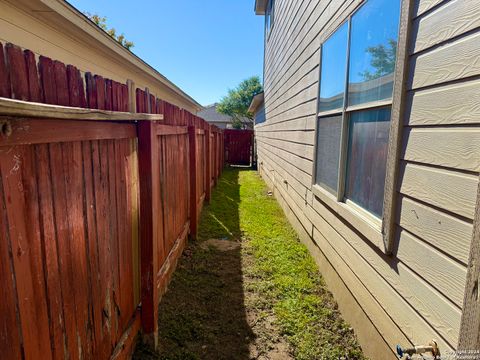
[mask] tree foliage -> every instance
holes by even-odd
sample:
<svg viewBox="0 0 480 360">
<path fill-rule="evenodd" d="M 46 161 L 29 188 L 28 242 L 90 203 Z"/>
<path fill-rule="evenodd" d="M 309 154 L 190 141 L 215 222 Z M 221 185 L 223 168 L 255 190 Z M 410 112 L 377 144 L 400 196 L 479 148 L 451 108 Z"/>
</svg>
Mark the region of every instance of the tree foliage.
<svg viewBox="0 0 480 360">
<path fill-rule="evenodd" d="M 253 114 L 247 111 L 254 96 L 262 92 L 263 88 L 258 76 L 253 76 L 241 82 L 236 88 L 228 90 L 227 96 L 223 97 L 217 107 L 218 112 L 233 118 L 233 128 L 241 128 L 246 120 L 250 123 L 253 123 Z"/>
<path fill-rule="evenodd" d="M 114 39 L 124 47 L 129 50 L 134 47 L 134 43 L 126 39 L 124 34 L 117 35 L 116 28 L 109 28 L 107 24 L 107 18 L 103 16 L 96 14 L 91 14 L 86 11 L 85 15 L 98 26 Z"/>
<path fill-rule="evenodd" d="M 373 80 L 381 77 L 388 74 L 393 73 L 395 66 L 396 55 L 397 45 L 397 41 L 393 39 L 390 39 L 387 46 L 381 44 L 377 46 L 369 47 L 365 50 L 371 55 L 371 60 L 370 64 L 375 70 L 373 73 L 367 70 L 359 74 L 366 80 Z"/>
</svg>

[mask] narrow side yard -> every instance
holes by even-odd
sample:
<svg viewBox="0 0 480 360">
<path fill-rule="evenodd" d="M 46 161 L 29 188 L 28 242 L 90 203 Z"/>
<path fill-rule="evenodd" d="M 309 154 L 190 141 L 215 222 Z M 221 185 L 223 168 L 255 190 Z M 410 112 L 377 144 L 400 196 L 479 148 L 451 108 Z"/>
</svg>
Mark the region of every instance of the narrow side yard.
<svg viewBox="0 0 480 360">
<path fill-rule="evenodd" d="M 340 359 L 364 359 L 353 332 L 341 318 L 332 295 L 327 290 L 315 263 L 288 223 L 274 197 L 269 195 L 266 186 L 255 171 L 227 168 L 212 196 L 211 204 L 204 208 L 200 225 L 199 241 L 188 245 L 179 264 L 169 288 L 160 305 L 159 312 L 159 327 L 160 349 L 156 354 L 142 344 L 138 345 L 134 359 Z"/>
</svg>

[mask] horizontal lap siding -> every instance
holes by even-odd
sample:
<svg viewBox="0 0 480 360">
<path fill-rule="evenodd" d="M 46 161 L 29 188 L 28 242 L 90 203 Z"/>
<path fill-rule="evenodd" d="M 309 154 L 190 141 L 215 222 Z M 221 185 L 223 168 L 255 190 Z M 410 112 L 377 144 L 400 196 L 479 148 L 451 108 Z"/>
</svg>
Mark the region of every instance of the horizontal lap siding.
<svg viewBox="0 0 480 360">
<path fill-rule="evenodd" d="M 466 266 L 472 234 L 472 223 L 474 215 L 478 180 L 480 148 L 480 123 L 478 102 L 480 66 L 478 59 L 480 54 L 480 8 L 478 3 L 465 0 L 454 0 L 449 2 L 431 1 L 418 1 L 412 27 L 412 40 L 410 48 L 409 78 L 407 84 L 406 109 L 404 121 L 401 178 L 398 190 L 402 195 L 399 202 L 399 227 L 405 229 L 404 234 L 432 247 L 434 251 L 444 257 L 443 266 L 455 265 L 466 275 Z M 456 285 L 440 289 L 449 282 L 436 272 L 432 285 L 438 289 L 458 307 L 462 306 L 464 291 L 464 278 L 459 277 Z M 456 346 L 458 334 L 452 340 L 452 345 Z M 429 274 L 424 271 L 421 275 L 428 280 Z M 451 274 L 448 280 L 453 280 L 455 275 Z"/>
<path fill-rule="evenodd" d="M 265 104 L 266 122 L 256 127 L 259 170 L 270 186 L 275 187 L 275 194 L 297 228 L 315 242 L 353 295 L 360 298 L 359 304 L 377 328 L 387 347 L 391 348 L 402 339 L 416 343 L 435 338 L 444 350 L 455 348 L 458 336 L 478 177 L 480 148 L 479 132 L 480 112 L 478 93 L 480 89 L 478 6 L 466 0 L 446 2 L 429 0 L 417 0 L 415 4 L 409 65 L 410 71 L 407 91 L 398 188 L 396 243 L 395 255 L 388 257 L 379 254 L 360 233 L 312 194 L 311 190 L 314 149 L 320 44 L 359 3 L 355 1 L 326 1 L 308 0 L 295 2 L 276 0 L 275 26 L 266 45 L 265 66 Z"/>
<path fill-rule="evenodd" d="M 480 120 L 480 79 L 473 79 L 434 88 L 429 88 L 422 90 L 410 91 L 407 95 L 407 104 L 408 116 L 404 120 L 405 125 L 413 127 L 415 126 L 434 125 L 461 125 L 478 124 Z"/>
<path fill-rule="evenodd" d="M 282 122 L 267 122 L 261 125 L 263 126 L 256 128 L 259 133 L 279 131 L 285 132 L 286 131 L 306 131 L 311 130 L 312 132 L 315 128 L 316 114 L 312 114 L 310 115 L 303 116 L 296 118 L 287 120 Z"/>
<path fill-rule="evenodd" d="M 412 52 L 416 53 L 434 45 L 439 44 L 457 36 L 465 33 L 471 30 L 474 30 L 480 26 L 480 18 L 478 14 L 480 11 L 480 2 L 460 0 L 452 0 L 437 10 L 428 15 L 420 17 L 414 20 L 412 29 L 416 37 L 414 42 L 412 42 Z M 438 28 L 438 24 L 442 24 L 442 28 Z"/>
</svg>

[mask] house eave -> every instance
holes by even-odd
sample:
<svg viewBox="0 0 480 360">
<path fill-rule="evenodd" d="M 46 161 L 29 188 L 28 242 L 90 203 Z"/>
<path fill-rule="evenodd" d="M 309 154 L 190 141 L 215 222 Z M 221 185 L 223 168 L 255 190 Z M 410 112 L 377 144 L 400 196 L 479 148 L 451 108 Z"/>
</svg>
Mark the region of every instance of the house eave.
<svg viewBox="0 0 480 360">
<path fill-rule="evenodd" d="M 82 13 L 77 9 L 66 1 L 60 0 L 18 0 L 15 5 L 27 13 L 44 20 L 52 26 L 60 29 L 64 32 L 70 34 L 74 34 L 76 38 L 89 43 L 99 51 L 113 56 L 125 66 L 130 68 L 135 72 L 144 74 L 151 78 L 152 80 L 161 84 L 180 99 L 199 111 L 204 107 L 196 101 L 190 96 L 163 75 L 132 52 L 126 49 L 96 25 Z"/>
<path fill-rule="evenodd" d="M 248 109 L 249 112 L 251 113 L 255 113 L 255 112 L 260 105 L 264 102 L 264 92 L 261 92 L 253 97 L 252 101 Z"/>
<path fill-rule="evenodd" d="M 256 15 L 265 15 L 268 0 L 255 0 L 254 10 Z"/>
</svg>

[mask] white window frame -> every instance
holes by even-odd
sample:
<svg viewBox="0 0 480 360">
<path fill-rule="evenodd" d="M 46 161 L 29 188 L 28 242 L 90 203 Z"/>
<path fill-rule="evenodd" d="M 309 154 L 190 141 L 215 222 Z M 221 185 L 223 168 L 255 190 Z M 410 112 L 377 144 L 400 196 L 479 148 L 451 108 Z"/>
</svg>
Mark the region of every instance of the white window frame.
<svg viewBox="0 0 480 360">
<path fill-rule="evenodd" d="M 340 109 L 324 111 L 319 111 L 320 99 L 320 90 L 317 95 L 317 114 L 315 124 L 315 136 L 314 157 L 312 173 L 312 193 L 321 201 L 350 224 L 368 240 L 386 254 L 391 254 L 394 247 L 395 225 L 395 216 L 397 193 L 397 181 L 399 174 L 399 166 L 401 146 L 401 133 L 405 107 L 405 87 L 408 75 L 408 53 L 407 49 L 410 29 L 410 22 L 412 18 L 413 0 L 401 0 L 396 64 L 394 72 L 394 79 L 393 90 L 391 99 L 372 102 L 352 106 L 348 106 L 348 73 L 350 52 L 351 18 L 367 0 L 359 0 L 354 5 L 353 9 L 348 17 L 337 20 L 332 26 L 330 31 L 325 32 L 321 39 L 321 44 L 325 43 L 341 26 L 348 22 L 346 81 L 343 107 Z M 391 112 L 388 150 L 386 162 L 386 172 L 382 219 L 377 217 L 345 197 L 345 179 L 347 160 L 349 114 L 354 111 L 370 110 L 389 107 Z M 317 136 L 319 117 L 342 114 L 342 123 L 337 196 L 316 183 L 317 147 L 318 136 Z M 322 45 L 319 54 L 319 87 L 321 73 Z"/>
</svg>

